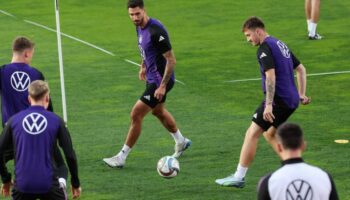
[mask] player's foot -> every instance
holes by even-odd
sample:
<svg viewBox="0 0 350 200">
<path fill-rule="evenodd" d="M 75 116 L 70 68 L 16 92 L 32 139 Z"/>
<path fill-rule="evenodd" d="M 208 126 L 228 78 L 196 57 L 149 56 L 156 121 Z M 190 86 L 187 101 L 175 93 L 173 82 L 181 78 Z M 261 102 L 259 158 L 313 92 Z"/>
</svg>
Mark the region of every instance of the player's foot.
<svg viewBox="0 0 350 200">
<path fill-rule="evenodd" d="M 321 40 L 322 38 L 322 36 L 317 33 L 313 36 L 310 36 L 309 34 L 309 40 Z"/>
<path fill-rule="evenodd" d="M 244 178 L 241 179 L 234 177 L 234 174 L 231 175 L 225 178 L 220 179 L 216 179 L 215 182 L 220 185 L 224 186 L 231 187 L 243 188 L 245 186 L 245 182 Z"/>
<path fill-rule="evenodd" d="M 173 155 L 172 156 L 176 158 L 180 157 L 187 148 L 191 146 L 192 142 L 192 141 L 187 138 L 184 138 L 184 141 L 182 143 L 176 144 L 175 145 L 175 151 Z"/>
<path fill-rule="evenodd" d="M 104 158 L 103 161 L 109 166 L 113 168 L 123 168 L 123 167 L 125 164 L 125 159 L 122 159 L 121 156 L 117 155 L 109 158 Z"/>
</svg>

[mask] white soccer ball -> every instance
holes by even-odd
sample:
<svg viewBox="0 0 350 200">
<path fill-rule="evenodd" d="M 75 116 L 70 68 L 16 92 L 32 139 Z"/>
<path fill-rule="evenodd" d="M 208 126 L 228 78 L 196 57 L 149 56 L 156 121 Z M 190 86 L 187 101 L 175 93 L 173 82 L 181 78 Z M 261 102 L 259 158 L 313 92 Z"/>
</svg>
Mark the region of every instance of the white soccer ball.
<svg viewBox="0 0 350 200">
<path fill-rule="evenodd" d="M 171 156 L 164 156 L 158 161 L 157 166 L 157 171 L 159 174 L 161 176 L 165 178 L 171 178 L 176 177 L 180 170 L 179 161 L 175 158 Z"/>
</svg>

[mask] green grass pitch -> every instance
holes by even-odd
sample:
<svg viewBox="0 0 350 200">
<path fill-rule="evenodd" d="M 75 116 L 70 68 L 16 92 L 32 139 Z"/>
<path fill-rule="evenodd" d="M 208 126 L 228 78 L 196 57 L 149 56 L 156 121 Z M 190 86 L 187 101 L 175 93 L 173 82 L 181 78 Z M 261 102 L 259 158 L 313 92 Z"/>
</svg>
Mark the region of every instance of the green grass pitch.
<svg viewBox="0 0 350 200">
<path fill-rule="evenodd" d="M 114 155 L 122 147 L 129 125 L 129 112 L 143 91 L 144 83 L 138 80 L 138 68 L 123 59 L 128 59 L 136 62 L 140 60 L 134 26 L 129 19 L 126 8 L 126 0 L 74 0 L 60 1 L 61 32 L 63 32 L 116 54 L 112 56 L 66 37 L 62 37 L 68 111 L 68 124 L 79 161 L 80 176 L 83 190 L 82 199 L 88 200 L 142 199 L 256 199 L 256 184 L 260 177 L 280 167 L 279 159 L 261 137 L 256 157 L 246 176 L 247 183 L 245 189 L 225 188 L 215 185 L 214 180 L 232 173 L 236 167 L 245 131 L 249 124 L 253 112 L 262 99 L 260 81 L 229 83 L 225 81 L 250 78 L 259 78 L 259 68 L 256 59 L 256 49 L 247 43 L 240 29 L 245 18 L 254 15 L 262 17 L 270 34 L 284 41 L 307 68 L 308 73 L 350 71 L 350 15 L 350 2 L 341 0 L 322 1 L 320 22 L 317 30 L 325 39 L 320 41 L 308 41 L 306 35 L 306 21 L 304 15 L 304 1 L 284 1 L 272 0 L 258 1 L 204 0 L 198 1 L 178 0 L 174 1 L 156 0 L 146 0 L 146 8 L 149 15 L 160 20 L 168 29 L 177 60 L 176 75 L 185 85 L 177 84 L 168 97 L 167 106 L 174 116 L 183 134 L 192 139 L 193 145 L 180 159 L 181 172 L 176 178 L 169 180 L 161 178 L 156 171 L 156 164 L 159 158 L 173 153 L 173 139 L 153 116 L 147 116 L 144 122 L 142 135 L 128 158 L 125 168 L 121 170 L 111 169 L 103 164 L 102 158 Z M 304 156 L 305 160 L 330 172 L 333 176 L 341 199 L 350 200 L 350 144 L 335 144 L 334 139 L 350 139 L 350 74 L 309 76 L 307 93 L 314 101 L 309 105 L 300 107 L 288 121 L 300 123 L 304 131 L 308 146 Z M 15 18 L 0 13 L 0 63 L 10 63 L 12 39 L 18 35 L 28 36 L 36 42 L 36 51 L 32 65 L 41 70 L 50 84 L 56 113 L 62 116 L 56 34 L 25 22 L 29 20 L 55 29 L 54 1 L 32 0 L 1 1 L 0 3 L 0 10 L 11 13 Z"/>
</svg>

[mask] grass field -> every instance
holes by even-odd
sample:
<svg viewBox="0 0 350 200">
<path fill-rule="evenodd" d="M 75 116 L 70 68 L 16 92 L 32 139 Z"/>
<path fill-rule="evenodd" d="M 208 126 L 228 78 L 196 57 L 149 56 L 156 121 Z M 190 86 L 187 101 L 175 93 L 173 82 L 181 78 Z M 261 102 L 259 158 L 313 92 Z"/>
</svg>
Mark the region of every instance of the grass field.
<svg viewBox="0 0 350 200">
<path fill-rule="evenodd" d="M 256 184 L 260 177 L 280 167 L 279 159 L 262 138 L 253 164 L 248 172 L 246 188 L 242 189 L 220 187 L 213 182 L 233 172 L 236 167 L 245 131 L 250 123 L 251 115 L 262 99 L 260 81 L 229 83 L 225 81 L 260 77 L 255 48 L 246 43 L 241 30 L 241 24 L 249 16 L 256 15 L 263 18 L 270 34 L 284 41 L 307 68 L 308 73 L 350 71 L 350 1 L 334 0 L 321 2 L 321 19 L 317 31 L 325 37 L 322 41 L 310 41 L 306 40 L 306 21 L 304 15 L 304 1 L 280 1 L 276 0 L 254 1 L 207 0 L 195 1 L 180 0 L 172 1 L 158 0 L 146 1 L 147 12 L 150 16 L 161 20 L 168 29 L 177 60 L 176 75 L 185 85 L 177 84 L 168 97 L 167 106 L 174 116 L 183 134 L 193 140 L 193 145 L 180 160 L 181 171 L 177 178 L 166 180 L 159 177 L 156 171 L 156 163 L 160 157 L 173 153 L 173 139 L 153 116 L 147 116 L 143 125 L 143 133 L 128 159 L 126 167 L 121 170 L 108 168 L 102 162 L 102 158 L 114 155 L 122 147 L 129 125 L 129 112 L 143 91 L 144 83 L 138 80 L 138 68 L 123 59 L 140 62 L 135 29 L 128 16 L 124 0 L 72 0 L 60 1 L 61 31 L 113 53 L 113 56 L 79 42 L 66 37 L 62 37 L 68 111 L 68 124 L 79 161 L 79 170 L 83 191 L 82 200 L 147 199 L 256 199 Z M 308 148 L 304 155 L 306 161 L 330 172 L 335 180 L 340 199 L 350 200 L 350 144 L 335 144 L 334 139 L 350 139 L 350 73 L 346 74 L 312 76 L 308 78 L 308 94 L 313 100 L 312 104 L 300 107 L 288 121 L 300 123 L 305 132 Z M 56 34 L 24 21 L 29 20 L 55 29 L 54 1 L 30 0 L 4 1 L 0 2 L 0 10 L 11 13 L 14 17 L 0 13 L 0 63 L 10 63 L 12 39 L 18 35 L 28 36 L 36 42 L 36 53 L 32 64 L 43 72 L 50 85 L 56 114 L 62 115 L 58 64 Z"/>
</svg>

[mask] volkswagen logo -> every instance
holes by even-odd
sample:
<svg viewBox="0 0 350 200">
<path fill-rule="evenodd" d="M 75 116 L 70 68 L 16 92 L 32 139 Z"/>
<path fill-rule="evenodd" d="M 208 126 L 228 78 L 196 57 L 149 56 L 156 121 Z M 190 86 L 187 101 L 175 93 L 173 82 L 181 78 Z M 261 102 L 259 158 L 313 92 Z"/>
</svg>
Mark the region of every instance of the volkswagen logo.
<svg viewBox="0 0 350 200">
<path fill-rule="evenodd" d="M 37 135 L 43 132 L 46 128 L 48 123 L 46 118 L 42 115 L 34 112 L 27 115 L 23 120 L 22 125 L 24 130 L 28 133 L 32 135 Z"/>
<path fill-rule="evenodd" d="M 300 179 L 298 179 L 293 181 L 288 185 L 286 193 L 286 199 L 289 200 L 312 200 L 313 198 L 313 191 L 311 185 L 305 181 Z"/>
<path fill-rule="evenodd" d="M 11 76 L 11 85 L 16 91 L 21 92 L 26 91 L 29 86 L 31 82 L 29 75 L 27 73 L 20 71 L 15 71 Z"/>
</svg>

